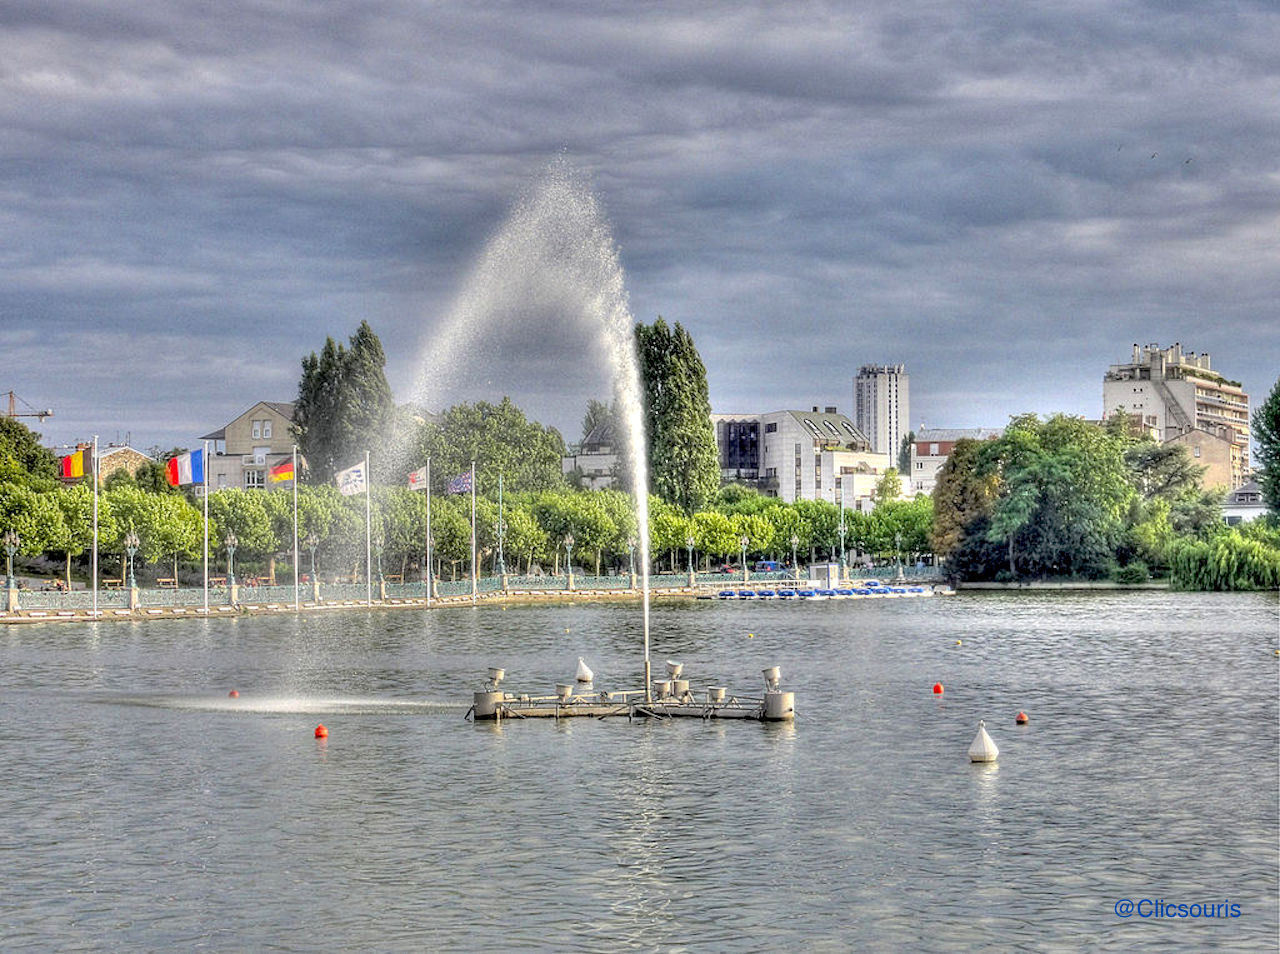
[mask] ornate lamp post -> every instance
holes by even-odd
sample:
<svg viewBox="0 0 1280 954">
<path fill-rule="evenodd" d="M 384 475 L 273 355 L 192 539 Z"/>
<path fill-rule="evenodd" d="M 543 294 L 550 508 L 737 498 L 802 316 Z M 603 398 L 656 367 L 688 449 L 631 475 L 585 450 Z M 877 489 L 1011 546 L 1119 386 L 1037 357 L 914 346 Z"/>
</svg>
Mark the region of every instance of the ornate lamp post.
<svg viewBox="0 0 1280 954">
<path fill-rule="evenodd" d="M 136 533 L 131 530 L 124 538 L 124 543 L 128 559 L 128 585 L 131 591 L 136 589 L 137 585 L 134 572 L 134 559 L 137 552 L 140 547 L 140 540 Z"/>
<path fill-rule="evenodd" d="M 505 567 L 504 554 L 505 526 L 502 498 L 502 474 L 499 478 L 499 499 L 497 519 L 497 553 L 495 571 L 499 577 L 505 577 L 507 572 Z"/>
<path fill-rule="evenodd" d="M 688 555 L 688 573 L 692 576 L 694 572 L 692 553 L 695 542 L 694 538 L 691 536 L 687 536 L 685 541 Z"/>
<path fill-rule="evenodd" d="M 748 537 L 744 535 L 740 540 L 742 566 L 743 574 L 743 581 L 747 582 L 749 578 L 746 557 L 746 549 L 750 541 Z"/>
<path fill-rule="evenodd" d="M 378 581 L 380 586 L 385 582 L 384 577 L 382 563 L 382 556 L 385 543 L 385 537 L 380 531 L 375 537 L 373 541 L 377 556 L 377 565 Z"/>
<path fill-rule="evenodd" d="M 793 534 L 790 539 L 793 559 L 792 558 L 793 575 L 796 580 L 800 579 L 799 574 L 797 550 L 799 539 L 797 535 Z"/>
<path fill-rule="evenodd" d="M 235 587 L 236 583 L 234 575 L 234 553 L 238 543 L 236 535 L 232 532 L 228 532 L 224 537 L 224 544 L 228 558 L 228 584 L 229 588 Z"/>
<path fill-rule="evenodd" d="M 313 583 L 317 582 L 315 558 L 316 550 L 319 540 L 315 533 L 310 533 L 303 542 L 310 552 L 310 578 Z"/>
<path fill-rule="evenodd" d="M 566 565 L 568 586 L 569 590 L 573 588 L 573 577 L 572 552 L 574 541 L 572 531 L 566 534 L 564 541 L 567 557 L 567 567 Z"/>
<path fill-rule="evenodd" d="M 9 529 L 3 534 L 3 542 L 7 556 L 6 589 L 13 590 L 15 583 L 13 576 L 13 558 L 20 546 L 20 536 L 16 531 Z"/>
<path fill-rule="evenodd" d="M 905 579 L 901 556 L 902 534 L 899 532 L 895 534 L 895 551 L 897 566 L 897 581 L 904 581 Z"/>
<path fill-rule="evenodd" d="M 636 544 L 634 536 L 627 538 L 627 544 L 629 560 L 629 587 L 634 590 L 636 583 L 636 576 L 634 552 Z"/>
</svg>

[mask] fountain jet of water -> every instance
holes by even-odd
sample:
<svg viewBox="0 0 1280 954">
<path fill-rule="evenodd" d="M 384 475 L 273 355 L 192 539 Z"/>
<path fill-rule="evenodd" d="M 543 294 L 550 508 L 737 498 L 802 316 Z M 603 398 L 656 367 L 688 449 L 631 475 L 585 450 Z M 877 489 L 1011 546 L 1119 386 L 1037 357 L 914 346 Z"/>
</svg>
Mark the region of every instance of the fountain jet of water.
<svg viewBox="0 0 1280 954">
<path fill-rule="evenodd" d="M 502 325 L 519 327 L 521 316 L 550 311 L 590 332 L 588 340 L 601 350 L 610 370 L 615 399 L 625 436 L 638 534 L 643 611 L 645 697 L 650 693 L 649 606 L 649 499 L 641 383 L 634 341 L 634 327 L 618 250 L 608 223 L 587 180 L 562 157 L 553 163 L 518 203 L 480 256 L 442 327 L 435 332 L 423 354 L 414 395 L 419 406 L 430 407 L 467 373 L 475 370 L 469 357 L 480 352 L 486 335 Z"/>
</svg>

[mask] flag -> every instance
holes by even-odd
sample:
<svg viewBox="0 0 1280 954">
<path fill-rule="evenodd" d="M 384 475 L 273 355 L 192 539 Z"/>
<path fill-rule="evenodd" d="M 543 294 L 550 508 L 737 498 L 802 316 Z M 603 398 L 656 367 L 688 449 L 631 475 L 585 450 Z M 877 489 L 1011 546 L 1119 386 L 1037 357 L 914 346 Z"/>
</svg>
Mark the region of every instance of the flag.
<svg viewBox="0 0 1280 954">
<path fill-rule="evenodd" d="M 412 490 L 420 490 L 427 489 L 427 469 L 425 466 L 408 474 L 408 488 Z"/>
<path fill-rule="evenodd" d="M 446 489 L 446 494 L 453 494 L 466 493 L 472 491 L 472 476 L 470 470 L 456 477 L 450 481 Z"/>
<path fill-rule="evenodd" d="M 294 480 L 295 476 L 293 461 L 289 459 L 269 469 L 269 478 L 270 482 L 275 483 Z"/>
<path fill-rule="evenodd" d="M 345 496 L 355 495 L 366 491 L 366 477 L 363 461 L 348 469 L 338 472 L 335 476 L 340 493 Z"/>
<path fill-rule="evenodd" d="M 82 477 L 93 472 L 93 465 L 92 450 L 84 449 L 60 458 L 60 476 L 65 479 L 72 479 Z"/>
<path fill-rule="evenodd" d="M 166 476 L 170 485 L 175 486 L 204 483 L 204 469 L 203 450 L 196 450 L 176 456 L 168 460 L 166 468 Z"/>
</svg>

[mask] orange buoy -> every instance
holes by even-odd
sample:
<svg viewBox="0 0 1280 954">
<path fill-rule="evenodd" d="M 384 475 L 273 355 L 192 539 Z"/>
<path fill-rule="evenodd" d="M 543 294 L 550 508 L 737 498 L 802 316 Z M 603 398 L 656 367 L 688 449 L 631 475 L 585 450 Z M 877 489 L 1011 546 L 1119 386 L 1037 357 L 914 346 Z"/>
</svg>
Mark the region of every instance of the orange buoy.
<svg viewBox="0 0 1280 954">
<path fill-rule="evenodd" d="M 1015 721 L 1020 725 L 1026 724 L 1029 722 L 1029 718 L 1024 711 L 1018 711 Z"/>
<path fill-rule="evenodd" d="M 229 693 L 229 698 L 238 698 L 239 694 L 238 690 L 232 689 Z"/>
<path fill-rule="evenodd" d="M 315 728 L 315 738 L 327 738 L 329 733 L 326 727 L 322 723 Z"/>
<path fill-rule="evenodd" d="M 932 690 L 933 694 L 941 695 L 944 691 L 944 686 L 939 682 L 937 682 L 933 685 Z"/>
</svg>

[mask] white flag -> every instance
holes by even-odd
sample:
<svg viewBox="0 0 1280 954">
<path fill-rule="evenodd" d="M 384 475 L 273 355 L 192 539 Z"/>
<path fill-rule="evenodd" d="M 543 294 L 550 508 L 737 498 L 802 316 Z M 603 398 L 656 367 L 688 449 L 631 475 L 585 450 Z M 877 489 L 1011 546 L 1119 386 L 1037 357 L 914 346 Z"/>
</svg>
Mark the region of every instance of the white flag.
<svg viewBox="0 0 1280 954">
<path fill-rule="evenodd" d="M 419 490 L 426 489 L 427 485 L 427 469 L 425 466 L 408 474 L 408 488 L 412 490 Z"/>
<path fill-rule="evenodd" d="M 335 476 L 340 493 L 345 496 L 350 496 L 365 492 L 366 488 L 366 477 L 363 462 L 339 472 Z"/>
</svg>

